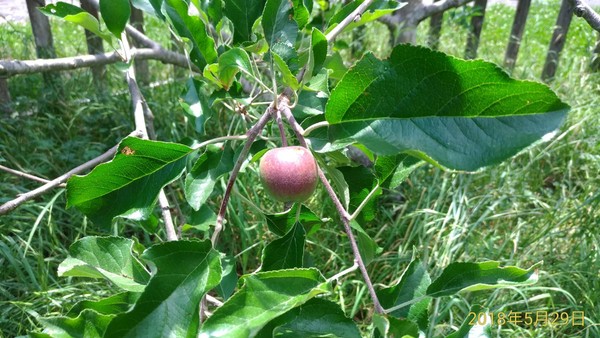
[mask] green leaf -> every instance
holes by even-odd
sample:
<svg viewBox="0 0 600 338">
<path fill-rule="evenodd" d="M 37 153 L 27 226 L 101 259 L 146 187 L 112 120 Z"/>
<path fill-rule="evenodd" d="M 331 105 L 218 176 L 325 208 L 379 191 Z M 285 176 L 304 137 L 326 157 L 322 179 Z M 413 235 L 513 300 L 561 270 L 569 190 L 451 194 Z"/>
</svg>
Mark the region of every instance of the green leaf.
<svg viewBox="0 0 600 338">
<path fill-rule="evenodd" d="M 413 259 L 400 278 L 397 284 L 391 287 L 383 289 L 377 291 L 377 295 L 383 307 L 387 309 L 416 300 L 416 302 L 396 310 L 387 314 L 399 318 L 406 318 L 411 321 L 417 323 L 420 329 L 425 331 L 429 322 L 428 313 L 428 308 L 431 302 L 431 298 L 426 296 L 426 291 L 431 282 L 430 277 L 421 261 L 417 257 Z"/>
<path fill-rule="evenodd" d="M 68 317 L 77 317 L 85 310 L 89 309 L 103 315 L 114 315 L 126 312 L 132 307 L 139 298 L 141 293 L 133 292 L 124 292 L 96 301 L 85 300 L 77 303 L 71 308 L 67 314 Z"/>
<path fill-rule="evenodd" d="M 500 162 L 557 129 L 563 121 L 569 108 L 544 84 L 514 80 L 493 64 L 479 60 L 465 61 L 421 47 L 405 45 L 395 47 L 389 60 L 382 61 L 367 53 L 344 77 L 332 92 L 326 108 L 326 118 L 331 125 L 329 129 L 331 141 L 344 142 L 351 140 L 361 143 L 378 155 L 392 155 L 404 152 L 438 163 L 452 169 L 473 170 Z"/>
<path fill-rule="evenodd" d="M 145 140 L 127 136 L 120 144 L 113 160 L 97 166 L 93 171 L 84 176 L 72 176 L 67 183 L 67 207 L 75 206 L 94 222 L 99 225 L 108 227 L 114 217 L 119 216 L 138 220 L 147 218 L 152 211 L 160 189 L 180 176 L 186 164 L 186 156 L 192 151 L 189 147 L 179 144 Z"/>
<path fill-rule="evenodd" d="M 204 94 L 202 89 L 204 85 L 204 82 L 191 78 L 186 83 L 186 90 L 181 96 L 179 102 L 181 106 L 188 115 L 193 118 L 195 130 L 200 134 L 204 134 L 204 126 L 206 122 L 210 117 L 212 112 L 209 106 L 208 98 Z"/>
<path fill-rule="evenodd" d="M 130 16 L 130 7 L 129 0 L 99 0 L 100 13 L 109 31 L 115 35 L 119 40 L 121 38 L 121 34 L 124 30 Z"/>
<path fill-rule="evenodd" d="M 104 315 L 92 310 L 84 310 L 76 318 L 68 317 L 42 317 L 38 319 L 45 328 L 40 336 L 44 337 L 44 334 L 50 337 L 57 338 L 100 338 L 104 336 L 104 332 L 111 321 L 114 317 L 114 315 Z"/>
<path fill-rule="evenodd" d="M 357 239 L 359 251 L 363 260 L 366 265 L 370 264 L 373 260 L 383 249 L 377 245 L 375 241 L 366 233 L 359 223 L 354 220 L 349 225 L 358 233 Z"/>
<path fill-rule="evenodd" d="M 218 56 L 215 45 L 214 39 L 207 33 L 207 29 L 205 23 L 201 20 L 199 16 L 192 16 L 188 14 L 188 10 L 189 6 L 187 2 L 183 0 L 165 0 L 163 7 L 177 33 L 182 37 L 189 39 L 192 43 L 193 48 L 190 52 L 190 60 L 202 70 L 208 63 L 216 62 Z"/>
<path fill-rule="evenodd" d="M 538 268 L 541 263 L 536 264 L 526 270 L 513 266 L 503 267 L 499 267 L 500 263 L 495 261 L 487 261 L 489 262 L 475 263 L 461 262 L 453 263 L 446 267 L 441 274 L 427 289 L 427 295 L 433 297 L 439 297 L 451 295 L 464 291 L 474 291 L 506 287 L 518 285 L 530 285 L 536 283 L 538 279 Z"/>
<path fill-rule="evenodd" d="M 323 66 L 327 57 L 328 47 L 328 43 L 325 35 L 321 31 L 314 27 L 311 34 L 311 51 L 314 57 L 314 64 L 312 72 L 314 76 L 319 73 Z"/>
<path fill-rule="evenodd" d="M 223 12 L 231 21 L 234 25 L 233 43 L 238 44 L 252 40 L 252 29 L 255 22 L 261 15 L 265 6 L 266 0 L 225 0 L 224 2 L 225 6 Z"/>
<path fill-rule="evenodd" d="M 41 12 L 49 16 L 54 16 L 62 19 L 68 22 L 74 23 L 86 29 L 100 37 L 111 44 L 112 35 L 100 30 L 100 24 L 96 18 L 86 11 L 76 6 L 62 2 L 57 2 L 56 4 L 52 4 L 39 8 Z"/>
<path fill-rule="evenodd" d="M 375 193 L 362 209 L 357 220 L 362 223 L 371 221 L 375 218 L 376 210 L 377 212 L 376 198 L 382 194 L 382 190 L 378 186 L 378 181 L 370 170 L 364 166 L 352 167 L 346 166 L 348 167 L 339 167 L 337 168 L 343 175 L 349 187 L 350 199 L 350 211 L 356 210 L 359 206 L 363 202 L 373 189 L 375 189 Z"/>
<path fill-rule="evenodd" d="M 198 159 L 187 176 L 185 182 L 185 193 L 187 201 L 194 210 L 199 210 L 201 206 L 205 203 L 212 193 L 217 180 L 222 176 L 232 170 L 234 163 L 233 157 L 234 155 L 232 149 L 228 146 L 218 147 L 220 146 L 209 146 L 203 154 Z"/>
<path fill-rule="evenodd" d="M 216 289 L 217 292 L 225 301 L 229 299 L 233 293 L 237 285 L 238 277 L 236 270 L 236 262 L 234 257 L 225 256 L 221 258 L 222 274 L 222 279 L 219 285 Z"/>
<path fill-rule="evenodd" d="M 161 7 L 164 0 L 131 0 L 131 4 L 136 8 L 161 19 L 161 20 L 165 20 L 165 18 L 161 11 Z"/>
<path fill-rule="evenodd" d="M 493 323 L 493 319 L 489 317 L 489 313 L 481 311 L 483 308 L 479 305 L 473 305 L 470 309 L 469 313 L 460 327 L 459 330 L 445 337 L 448 338 L 466 338 L 470 337 L 485 338 L 492 338 L 491 329 L 491 324 Z M 479 323 L 478 319 L 480 314 L 484 314 L 486 317 L 485 322 L 483 325 Z M 475 316 L 471 316 L 471 314 L 475 314 Z"/>
<path fill-rule="evenodd" d="M 399 319 L 389 316 L 375 314 L 373 317 L 373 323 L 375 331 L 374 337 L 377 338 L 381 337 L 385 338 L 389 337 L 406 338 L 420 338 L 418 326 L 414 323 L 407 319 Z"/>
<path fill-rule="evenodd" d="M 251 61 L 246 51 L 237 47 L 229 50 L 221 55 L 218 62 L 218 77 L 223 87 L 228 91 L 231 86 L 237 73 L 241 71 L 246 74 L 253 74 Z"/>
<path fill-rule="evenodd" d="M 267 225 L 270 231 L 279 236 L 283 236 L 291 230 L 295 226 L 297 210 L 300 204 L 294 204 L 294 206 L 285 212 L 274 214 L 266 214 Z M 301 210 L 297 221 L 302 224 L 306 230 L 308 228 L 308 235 L 314 233 L 323 223 L 320 217 L 319 217 L 307 207 L 301 204 Z"/>
<path fill-rule="evenodd" d="M 288 66 L 285 62 L 279 55 L 272 51 L 271 56 L 273 59 L 275 65 L 282 75 L 283 83 L 288 86 L 295 90 L 299 90 L 300 86 L 296 77 L 290 70 Z"/>
<path fill-rule="evenodd" d="M 199 303 L 207 291 L 218 285 L 221 278 L 221 269 L 219 255 L 213 248 L 210 241 L 174 241 L 155 245 L 144 252 L 142 258 L 153 263 L 155 270 L 150 281 L 131 311 L 117 316 L 113 319 L 105 333 L 105 337 L 196 337 L 199 325 Z"/>
<path fill-rule="evenodd" d="M 310 14 L 311 14 L 309 10 L 306 6 L 305 0 L 292 0 L 293 6 L 293 16 L 295 21 L 300 29 L 304 28 L 310 19 Z M 309 2 L 312 3 L 312 0 Z"/>
<path fill-rule="evenodd" d="M 351 30 L 368 22 L 376 20 L 381 17 L 391 13 L 403 7 L 406 3 L 402 3 L 399 1 L 375 0 L 360 17 L 358 20 L 353 20 L 348 26 L 343 29 L 347 30 Z M 358 6 L 364 2 L 364 0 L 356 0 L 350 2 L 339 11 L 330 19 L 329 24 L 328 32 L 330 31 L 355 10 Z"/>
<path fill-rule="evenodd" d="M 143 291 L 149 279 L 149 274 L 144 267 L 133 253 L 133 249 L 135 244 L 134 240 L 118 237 L 86 237 L 77 241 L 70 246 L 69 251 L 70 256 L 61 263 L 58 268 L 58 276 L 69 276 L 99 278 L 105 278 L 114 283 L 121 288 L 128 291 L 137 292 Z"/>
<path fill-rule="evenodd" d="M 262 271 L 278 270 L 303 267 L 304 248 L 306 235 L 303 225 L 297 222 L 289 232 L 282 237 L 272 241 L 265 247 L 262 256 Z"/>
<path fill-rule="evenodd" d="M 393 189 L 399 186 L 402 182 L 406 180 L 413 171 L 422 166 L 425 162 L 418 159 L 412 156 L 404 154 L 398 154 L 400 155 L 384 156 L 378 156 L 374 164 L 375 174 L 381 182 L 385 182 L 381 185 Z"/>
<path fill-rule="evenodd" d="M 360 332 L 352 319 L 346 317 L 338 304 L 319 298 L 314 298 L 297 308 L 291 310 L 270 322 L 257 334 L 256 338 L 269 337 L 329 337 L 352 338 L 361 338 Z"/>
<path fill-rule="evenodd" d="M 292 270 L 283 270 L 264 272 L 243 276 L 241 280 L 244 286 L 212 314 L 202 326 L 199 334 L 200 338 L 214 337 L 243 338 L 253 336 L 270 321 L 292 309 L 305 303 L 316 295 L 329 292 L 329 287 L 324 278 L 317 269 L 296 269 Z"/>
<path fill-rule="evenodd" d="M 271 48 L 276 45 L 282 45 L 293 48 L 298 34 L 298 25 L 293 19 L 294 10 L 292 1 L 288 0 L 267 0 L 262 16 L 262 24 L 266 40 Z"/>
</svg>

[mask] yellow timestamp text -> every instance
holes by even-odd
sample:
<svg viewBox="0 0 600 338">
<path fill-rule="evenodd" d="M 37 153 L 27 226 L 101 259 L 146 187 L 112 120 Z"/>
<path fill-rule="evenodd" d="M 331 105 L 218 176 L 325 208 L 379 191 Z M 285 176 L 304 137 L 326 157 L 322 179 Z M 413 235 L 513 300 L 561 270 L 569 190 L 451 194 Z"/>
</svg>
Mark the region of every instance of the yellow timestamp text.
<svg viewBox="0 0 600 338">
<path fill-rule="evenodd" d="M 535 311 L 533 312 L 516 312 L 510 311 L 508 312 L 469 312 L 468 316 L 469 320 L 469 325 L 496 325 L 500 326 L 508 324 L 507 323 L 520 326 L 524 325 L 538 327 L 536 326 L 558 325 L 563 326 L 568 325 L 585 327 L 585 315 L 584 311 L 562 312 Z"/>
</svg>

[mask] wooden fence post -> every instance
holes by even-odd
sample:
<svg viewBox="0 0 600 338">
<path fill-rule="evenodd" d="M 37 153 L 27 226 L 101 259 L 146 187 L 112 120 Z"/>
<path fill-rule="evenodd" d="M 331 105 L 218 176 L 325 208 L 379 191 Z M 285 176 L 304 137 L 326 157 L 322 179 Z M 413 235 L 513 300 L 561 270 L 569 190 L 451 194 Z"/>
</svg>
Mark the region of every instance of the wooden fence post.
<svg viewBox="0 0 600 338">
<path fill-rule="evenodd" d="M 443 16 L 444 12 L 440 12 L 431 16 L 430 21 L 430 25 L 428 37 L 428 46 L 432 49 L 437 50 L 439 47 L 439 41 L 440 39 L 443 20 Z M 440 0 L 434 0 L 435 3 Z"/>
<path fill-rule="evenodd" d="M 36 47 L 36 53 L 38 58 L 55 58 L 56 56 L 55 50 L 53 45 L 53 41 L 50 24 L 47 16 L 46 16 L 36 8 L 45 6 L 45 0 L 26 0 L 26 3 L 31 24 L 32 31 Z M 57 74 L 45 73 L 43 75 L 45 85 L 55 90 L 61 90 L 60 81 Z"/>
<path fill-rule="evenodd" d="M 562 0 L 562 2 L 549 48 L 541 77 L 543 81 L 547 82 L 552 80 L 554 78 L 558 64 L 559 59 L 559 55 L 565 44 L 567 35 L 573 14 L 574 6 L 573 2 L 570 0 Z"/>
<path fill-rule="evenodd" d="M 149 84 L 149 71 L 148 62 L 145 60 L 134 60 L 135 69 L 136 73 L 136 77 L 139 83 L 144 84 Z M 135 7 L 131 6 L 131 14 L 130 19 L 131 25 L 144 34 L 144 23 L 143 12 Z M 144 47 L 137 42 L 136 40 L 132 41 L 133 46 L 138 47 Z"/>
<path fill-rule="evenodd" d="M 597 35 L 597 42 L 593 51 L 593 52 L 591 60 L 590 68 L 592 72 L 598 72 L 600 69 L 600 33 L 598 34 Z"/>
<path fill-rule="evenodd" d="M 473 59 L 477 57 L 477 51 L 479 43 L 480 37 L 481 32 L 484 20 L 485 12 L 487 4 L 487 0 L 475 0 L 474 4 L 474 8 L 480 11 L 480 15 L 473 16 L 471 20 L 471 29 L 467 39 L 467 43 L 465 53 L 465 59 Z"/>
<path fill-rule="evenodd" d="M 90 54 L 97 54 L 104 53 L 103 42 L 102 38 L 89 31 L 86 28 L 85 32 L 88 52 Z M 105 66 L 98 66 L 96 67 L 91 67 L 92 74 L 94 83 L 101 92 L 104 90 L 105 72 Z M 98 19 L 99 15 L 97 9 L 90 0 L 80 0 L 81 8 L 88 12 L 93 16 Z"/>
<path fill-rule="evenodd" d="M 10 111 L 10 105 L 11 99 L 9 90 L 7 80 L 6 78 L 0 78 L 0 112 L 3 113 L 9 113 Z"/>
<path fill-rule="evenodd" d="M 510 36 L 508 45 L 506 51 L 504 61 L 504 67 L 511 72 L 514 69 L 518 54 L 527 19 L 528 14 L 531 2 L 531 0 L 519 0 L 517 6 L 516 12 L 513 23 Z"/>
</svg>

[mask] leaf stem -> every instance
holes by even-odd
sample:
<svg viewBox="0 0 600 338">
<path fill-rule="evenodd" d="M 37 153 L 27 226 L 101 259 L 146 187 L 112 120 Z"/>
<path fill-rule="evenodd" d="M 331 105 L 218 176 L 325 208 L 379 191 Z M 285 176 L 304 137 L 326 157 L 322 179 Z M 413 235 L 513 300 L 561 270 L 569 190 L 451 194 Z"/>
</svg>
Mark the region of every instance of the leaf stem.
<svg viewBox="0 0 600 338">
<path fill-rule="evenodd" d="M 320 128 L 329 126 L 329 124 L 327 121 L 323 121 L 314 124 L 310 126 L 304 130 L 303 135 L 305 137 L 307 136 L 313 131 Z"/>
<path fill-rule="evenodd" d="M 214 232 L 211 239 L 214 248 L 216 246 L 220 233 L 222 230 L 228 203 L 230 198 L 232 189 L 238 174 L 245 160 L 249 153 L 252 144 L 256 138 L 264 128 L 269 120 L 272 118 L 272 106 L 270 106 L 260 118 L 256 124 L 251 127 L 246 134 L 246 142 L 232 171 L 229 179 L 226 188 L 218 213 Z"/>
<path fill-rule="evenodd" d="M 380 186 L 378 183 L 371 191 L 363 200 L 359 206 L 356 209 L 350 216 L 349 220 L 354 220 L 366 205 L 373 197 L 378 190 L 379 190 Z"/>
<path fill-rule="evenodd" d="M 333 188 L 328 181 L 323 171 L 318 167 L 318 174 L 321 181 L 325 187 L 339 214 L 350 243 L 353 254 L 360 270 L 373 302 L 376 313 L 385 313 L 379 301 L 367 270 L 359 250 L 357 242 L 350 226 L 350 216 L 337 196 Z M 289 108 L 286 104 L 289 100 L 285 97 L 281 97 L 280 109 L 287 120 L 288 120 L 300 143 L 303 147 L 308 148 L 306 141 L 303 135 L 305 132 L 295 119 Z"/>
</svg>

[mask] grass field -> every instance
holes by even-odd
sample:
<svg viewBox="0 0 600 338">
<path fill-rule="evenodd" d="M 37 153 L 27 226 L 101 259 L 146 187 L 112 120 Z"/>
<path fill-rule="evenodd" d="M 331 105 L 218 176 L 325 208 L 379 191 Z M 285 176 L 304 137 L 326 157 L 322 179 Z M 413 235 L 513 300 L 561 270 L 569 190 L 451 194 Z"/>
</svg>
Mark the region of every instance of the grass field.
<svg viewBox="0 0 600 338">
<path fill-rule="evenodd" d="M 397 189 L 388 192 L 380 199 L 378 216 L 365 229 L 385 251 L 369 265 L 374 281 L 380 286 L 394 283 L 415 253 L 428 265 L 434 278 L 449 262 L 498 260 L 504 265 L 517 265 L 525 268 L 542 261 L 539 282 L 533 286 L 471 293 L 460 297 L 434 302 L 435 322 L 429 335 L 437 337 L 459 327 L 472 304 L 483 304 L 496 313 L 547 311 L 571 315 L 577 310 L 585 313 L 585 326 L 564 325 L 559 322 L 533 330 L 522 325 L 493 325 L 493 333 L 499 337 L 600 337 L 600 95 L 600 74 L 589 73 L 588 66 L 597 35 L 580 19 L 574 18 L 552 87 L 573 108 L 566 123 L 552 141 L 535 145 L 501 165 L 472 174 L 445 172 L 429 166 L 422 167 Z M 133 124 L 126 84 L 118 67 L 110 65 L 107 76 L 109 93 L 97 93 L 88 70 L 60 73 L 62 88 L 44 92 L 41 75 L 13 77 L 9 84 L 15 105 L 14 114 L 0 118 L 0 164 L 47 178 L 55 177 L 111 147 L 132 129 Z M 113 291 L 104 282 L 56 277 L 56 267 L 67 255 L 68 246 L 82 236 L 111 233 L 138 237 L 142 243 L 156 242 L 158 238 L 146 234 L 137 223 L 119 221 L 119 227 L 100 229 L 87 222 L 81 213 L 73 209 L 65 210 L 65 190 L 59 189 L 0 218 L 0 336 L 10 337 L 24 334 L 39 326 L 35 317 L 64 314 L 78 300 L 105 296 Z M 158 63 L 152 63 L 152 81 L 175 80 L 161 86 L 143 88 L 156 119 L 156 129 L 161 140 L 179 140 L 188 135 L 197 136 L 184 121 L 177 99 L 184 87 L 186 73 Z M 534 2 L 513 76 L 538 81 L 558 10 L 558 2 Z M 230 212 L 232 230 L 224 235 L 231 254 L 239 254 L 239 265 L 243 271 L 253 271 L 266 238 L 264 221 L 255 216 L 244 198 L 234 198 Z M 341 227 L 326 226 L 308 245 L 315 263 L 328 277 L 351 265 L 352 257 Z M 515 9 L 501 5 L 488 9 L 479 50 L 479 58 L 502 64 Z M 370 300 L 359 274 L 351 274 L 338 285 L 334 296 L 341 299 L 347 315 L 358 320 L 367 317 Z M 29 26 L 0 25 L 0 56 L 17 59 L 33 59 L 35 51 Z M 463 56 L 467 33 L 464 12 L 460 9 L 446 14 L 439 49 L 455 56 Z M 83 31 L 73 34 L 73 26 L 53 21 L 53 32 L 59 57 L 86 53 Z M 367 27 L 360 38 L 365 48 L 374 50 L 380 57 L 389 53 L 385 27 L 376 23 Z M 35 187 L 36 183 L 0 172 L 0 203 Z M 262 207 L 259 196 L 248 188 L 258 185 L 251 169 L 240 177 L 237 191 Z M 168 43 L 161 24 L 148 19 L 146 29 L 151 37 Z M 425 44 L 428 25 L 425 21 L 418 30 L 418 43 Z M 321 213 L 331 206 L 313 204 L 314 210 Z M 219 116 L 210 125 L 217 126 L 229 116 Z M 210 129 L 207 137 L 220 135 L 220 130 Z M 246 127 L 238 123 L 235 128 L 241 133 Z M 213 210 L 219 199 L 212 199 Z"/>
</svg>

